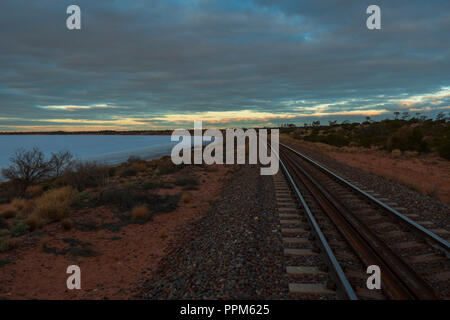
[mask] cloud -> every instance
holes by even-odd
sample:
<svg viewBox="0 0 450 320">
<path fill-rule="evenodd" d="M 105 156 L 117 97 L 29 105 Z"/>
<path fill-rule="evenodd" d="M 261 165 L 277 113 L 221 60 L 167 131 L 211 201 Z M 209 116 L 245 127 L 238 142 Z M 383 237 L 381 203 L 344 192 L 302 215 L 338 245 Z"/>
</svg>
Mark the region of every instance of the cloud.
<svg viewBox="0 0 450 320">
<path fill-rule="evenodd" d="M 0 6 L 0 118 L 19 118 L 27 124 L 40 119 L 50 120 L 45 126 L 65 126 L 65 119 L 81 127 L 92 121 L 100 126 L 113 124 L 121 128 L 141 128 L 147 125 L 170 126 L 177 124 L 178 119 L 192 119 L 199 115 L 213 115 L 210 123 L 229 125 L 268 124 L 284 119 L 301 122 L 303 118 L 345 116 L 356 120 L 369 113 L 385 116 L 398 109 L 421 109 L 431 114 L 449 105 L 448 96 L 435 94 L 450 87 L 449 35 L 450 23 L 448 1 L 377 1 L 382 10 L 382 31 L 370 31 L 365 27 L 366 9 L 370 1 L 329 0 L 325 1 L 276 1 L 262 0 L 190 1 L 172 0 L 164 1 L 86 0 L 68 1 L 42 0 L 38 1 L 2 0 Z M 65 27 L 65 8 L 71 4 L 80 5 L 82 13 L 82 31 L 68 31 Z M 14 130 L 13 123 L 3 120 L 0 130 Z M 147 119 L 160 122 L 129 122 L 125 119 Z M 221 121 L 219 112 L 226 117 Z"/>
<path fill-rule="evenodd" d="M 106 104 L 99 104 L 95 105 L 85 106 L 65 105 L 57 105 L 41 106 L 37 106 L 40 108 L 50 110 L 61 110 L 68 111 L 87 110 L 101 108 L 116 108 L 113 106 L 109 106 Z"/>
</svg>

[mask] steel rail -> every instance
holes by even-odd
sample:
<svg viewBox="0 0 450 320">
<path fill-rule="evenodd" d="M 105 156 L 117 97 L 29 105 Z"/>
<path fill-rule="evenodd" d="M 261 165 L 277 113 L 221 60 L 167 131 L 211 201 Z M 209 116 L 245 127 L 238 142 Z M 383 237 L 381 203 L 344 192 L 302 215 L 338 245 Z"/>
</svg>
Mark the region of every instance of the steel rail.
<svg viewBox="0 0 450 320">
<path fill-rule="evenodd" d="M 332 277 L 338 287 L 346 298 L 350 300 L 358 300 L 358 299 L 343 270 L 336 258 L 332 250 L 318 224 L 305 200 L 281 158 L 279 154 L 270 146 L 272 151 L 277 157 L 284 172 L 298 199 L 303 207 L 317 237 L 319 244 L 322 249 L 321 251 L 325 257 L 327 264 L 331 270 Z"/>
<path fill-rule="evenodd" d="M 314 197 L 321 208 L 333 222 L 363 263 L 370 265 L 375 264 L 380 266 L 384 271 L 383 281 L 385 289 L 385 293 L 392 298 L 397 299 L 436 299 L 437 297 L 433 289 L 412 269 L 401 259 L 365 225 L 361 223 L 357 217 L 329 193 L 321 183 L 318 183 L 317 177 L 310 175 L 298 161 L 298 155 L 289 151 L 283 150 L 281 152 L 290 164 L 293 172 L 299 180 Z"/>
<path fill-rule="evenodd" d="M 450 244 L 444 239 L 427 229 L 422 226 L 396 210 L 390 207 L 386 204 L 377 199 L 366 192 L 342 178 L 336 174 L 315 161 L 305 155 L 290 147 L 282 143 L 278 144 L 290 150 L 320 169 L 335 178 L 360 194 L 364 195 L 365 197 L 403 221 L 405 223 L 411 228 L 417 232 L 424 236 L 429 240 L 436 244 L 438 249 L 440 249 L 446 256 L 448 259 L 450 256 L 449 252 L 450 248 Z"/>
</svg>

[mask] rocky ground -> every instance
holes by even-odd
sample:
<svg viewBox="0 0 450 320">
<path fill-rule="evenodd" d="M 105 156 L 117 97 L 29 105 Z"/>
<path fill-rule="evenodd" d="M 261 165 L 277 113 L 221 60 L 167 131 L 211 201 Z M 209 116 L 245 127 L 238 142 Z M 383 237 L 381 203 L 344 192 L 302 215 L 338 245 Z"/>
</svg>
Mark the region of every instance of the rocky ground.
<svg viewBox="0 0 450 320">
<path fill-rule="evenodd" d="M 282 299 L 288 297 L 288 286 L 283 259 L 283 251 L 271 176 L 261 176 L 258 167 L 245 165 L 235 172 L 223 190 L 222 198 L 205 217 L 190 225 L 181 238 L 171 246 L 171 250 L 161 262 L 156 273 L 142 284 L 142 297 L 148 299 Z"/>
</svg>

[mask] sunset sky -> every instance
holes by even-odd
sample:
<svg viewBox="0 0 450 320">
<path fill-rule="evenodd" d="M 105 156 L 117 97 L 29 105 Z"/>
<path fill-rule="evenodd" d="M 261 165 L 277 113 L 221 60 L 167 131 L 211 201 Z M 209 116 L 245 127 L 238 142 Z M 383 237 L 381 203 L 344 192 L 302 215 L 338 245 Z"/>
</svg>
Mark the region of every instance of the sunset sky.
<svg viewBox="0 0 450 320">
<path fill-rule="evenodd" d="M 373 119 L 392 118 L 395 110 L 432 116 L 440 112 L 450 113 L 450 0 L 417 1 L 329 0 L 325 1 L 215 0 L 94 0 L 0 0 L 0 131 L 57 130 L 95 130 L 104 129 L 125 130 L 193 127 L 193 120 L 204 120 L 207 127 L 236 127 L 271 126 L 287 123 L 302 125 L 316 120 L 361 121 L 368 115 Z M 382 30 L 367 30 L 366 25 L 366 7 L 374 3 L 381 7 Z M 66 8 L 72 4 L 80 5 L 82 30 L 69 31 L 66 27 Z"/>
</svg>

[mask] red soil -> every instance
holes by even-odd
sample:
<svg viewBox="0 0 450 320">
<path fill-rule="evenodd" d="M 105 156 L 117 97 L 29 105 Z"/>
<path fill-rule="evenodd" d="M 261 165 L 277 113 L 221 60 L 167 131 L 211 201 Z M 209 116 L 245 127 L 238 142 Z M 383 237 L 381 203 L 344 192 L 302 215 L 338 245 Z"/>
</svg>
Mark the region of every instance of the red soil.
<svg viewBox="0 0 450 320">
<path fill-rule="evenodd" d="M 134 224 L 123 227 L 118 233 L 106 230 L 82 232 L 74 229 L 65 232 L 59 223 L 54 223 L 47 226 L 42 230 L 49 239 L 48 246 L 63 249 L 70 246 L 61 239 L 72 238 L 91 243 L 92 249 L 101 255 L 93 257 L 79 257 L 74 259 L 70 254 L 58 255 L 44 252 L 38 247 L 43 235 L 23 236 L 23 244 L 17 249 L 4 253 L 0 253 L 0 259 L 12 262 L 0 267 L 0 298 L 15 299 L 128 299 L 137 297 L 140 282 L 149 278 L 163 256 L 170 241 L 174 240 L 188 223 L 200 218 L 206 213 L 209 207 L 208 201 L 220 192 L 227 169 L 223 166 L 215 166 L 216 171 L 198 171 L 193 173 L 201 178 L 198 190 L 182 191 L 180 187 L 159 190 L 159 194 L 188 193 L 192 196 L 192 202 L 186 203 L 180 200 L 178 208 L 174 212 L 156 214 L 152 220 L 144 224 Z M 108 222 L 115 219 L 109 209 L 105 207 L 93 208 L 72 213 L 72 220 L 79 221 L 94 217 Z M 69 265 L 78 265 L 81 269 L 81 290 L 68 290 L 66 286 L 67 277 L 66 270 Z M 120 239 L 112 240 L 113 236 Z"/>
</svg>

